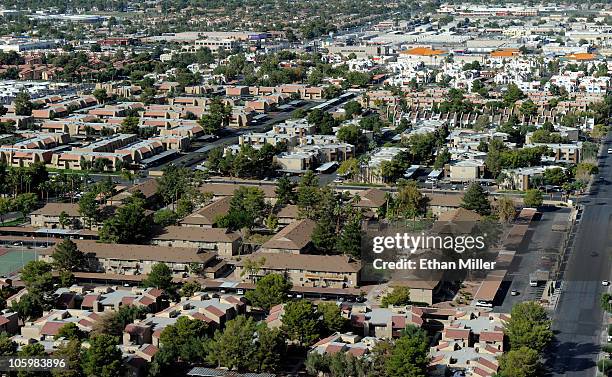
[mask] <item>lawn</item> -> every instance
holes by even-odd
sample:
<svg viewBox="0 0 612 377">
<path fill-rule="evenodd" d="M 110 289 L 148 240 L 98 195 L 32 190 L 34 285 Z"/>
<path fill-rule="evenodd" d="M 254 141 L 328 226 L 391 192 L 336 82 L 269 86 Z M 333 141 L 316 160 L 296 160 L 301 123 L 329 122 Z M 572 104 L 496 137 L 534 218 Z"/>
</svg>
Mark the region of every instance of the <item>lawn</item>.
<svg viewBox="0 0 612 377">
<path fill-rule="evenodd" d="M 23 217 L 18 219 L 15 219 L 13 220 L 0 223 L 0 227 L 9 227 L 21 225 L 24 221 Z"/>
</svg>

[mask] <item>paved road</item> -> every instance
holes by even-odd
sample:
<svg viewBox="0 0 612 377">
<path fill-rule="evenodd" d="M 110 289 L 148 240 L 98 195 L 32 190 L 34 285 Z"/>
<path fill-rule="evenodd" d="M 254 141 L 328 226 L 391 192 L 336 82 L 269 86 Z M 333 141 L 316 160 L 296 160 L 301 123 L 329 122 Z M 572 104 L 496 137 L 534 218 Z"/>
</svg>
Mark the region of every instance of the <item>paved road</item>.
<svg viewBox="0 0 612 377">
<path fill-rule="evenodd" d="M 593 377 L 596 373 L 596 362 L 599 350 L 600 331 L 602 327 L 603 313 L 599 305 L 599 299 L 603 289 L 601 280 L 610 278 L 611 267 L 610 260 L 612 245 L 612 156 L 606 155 L 600 161 L 600 175 L 606 177 L 606 181 L 594 183 L 591 193 L 583 202 L 584 211 L 577 230 L 575 246 L 566 269 L 564 280 L 564 289 L 557 308 L 553 316 L 553 329 L 557 335 L 547 364 L 553 376 L 576 377 Z M 612 137 L 608 136 L 608 144 Z"/>
</svg>

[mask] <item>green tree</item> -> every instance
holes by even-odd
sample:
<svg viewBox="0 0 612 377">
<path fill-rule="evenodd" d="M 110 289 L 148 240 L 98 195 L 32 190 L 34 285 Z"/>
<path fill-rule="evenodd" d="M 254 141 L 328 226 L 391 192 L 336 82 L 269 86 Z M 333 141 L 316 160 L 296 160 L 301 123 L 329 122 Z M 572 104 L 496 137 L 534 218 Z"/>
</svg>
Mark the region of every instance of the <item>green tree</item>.
<svg viewBox="0 0 612 377">
<path fill-rule="evenodd" d="M 519 349 L 522 347 L 528 347 L 540 352 L 549 344 L 553 337 L 552 331 L 550 327 L 551 323 L 544 308 L 537 303 L 528 301 L 516 304 L 512 309 L 511 314 L 511 318 L 507 323 L 505 327 L 505 332 L 509 339 L 512 349 Z"/>
<path fill-rule="evenodd" d="M 326 254 L 330 254 L 335 252 L 335 249 L 337 240 L 337 236 L 335 232 L 335 225 L 332 218 L 332 214 L 326 213 L 317 220 L 317 221 L 314 229 L 311 236 L 312 241 L 315 247 L 323 253 Z"/>
<path fill-rule="evenodd" d="M 504 102 L 507 106 L 511 106 L 515 104 L 518 100 L 525 98 L 525 95 L 516 84 L 512 83 L 510 83 L 507 88 L 503 96 Z"/>
<path fill-rule="evenodd" d="M 81 366 L 81 345 L 80 341 L 76 339 L 71 339 L 68 343 L 62 344 L 55 351 L 53 355 L 58 358 L 64 359 L 66 363 L 66 368 L 53 370 L 51 375 L 54 377 L 80 377 L 84 375 Z"/>
<path fill-rule="evenodd" d="M 536 189 L 531 189 L 527 190 L 523 199 L 524 205 L 527 207 L 537 208 L 543 205 L 543 197 L 542 192 Z"/>
<path fill-rule="evenodd" d="M 282 175 L 277 181 L 276 187 L 275 191 L 277 196 L 277 205 L 284 205 L 294 203 L 296 198 L 296 191 L 295 193 L 296 184 L 287 177 Z"/>
<path fill-rule="evenodd" d="M 411 160 L 417 162 L 421 162 L 426 163 L 431 160 L 434 150 L 436 146 L 436 138 L 434 133 L 419 133 L 411 136 L 404 144 L 409 148 L 409 152 L 411 155 Z"/>
<path fill-rule="evenodd" d="M 359 257 L 361 254 L 361 243 L 362 239 L 361 224 L 361 215 L 354 216 L 346 223 L 337 239 L 336 250 L 341 253 L 355 257 Z"/>
<path fill-rule="evenodd" d="M 337 137 L 339 141 L 351 144 L 357 147 L 364 144 L 363 132 L 359 126 L 355 125 L 348 125 L 343 127 L 338 130 Z"/>
<path fill-rule="evenodd" d="M 89 227 L 98 220 L 99 213 L 99 209 L 96 197 L 97 197 L 97 193 L 93 191 L 89 191 L 82 195 L 78 202 L 79 208 L 79 214 L 86 219 Z"/>
<path fill-rule="evenodd" d="M 534 377 L 541 376 L 542 370 L 539 359 L 541 359 L 537 351 L 528 347 L 523 346 L 519 348 L 510 350 L 509 352 L 502 354 L 499 360 L 499 368 L 498 377 Z"/>
<path fill-rule="evenodd" d="M 31 292 L 43 293 L 50 292 L 53 287 L 53 280 L 51 272 L 52 268 L 52 265 L 43 261 L 30 261 L 21 269 L 21 279 L 24 283 L 27 289 Z"/>
<path fill-rule="evenodd" d="M 491 174 L 495 178 L 499 176 L 503 167 L 502 162 L 501 153 L 507 148 L 501 141 L 494 139 L 488 144 L 487 149 L 487 156 L 485 160 L 485 167 Z"/>
<path fill-rule="evenodd" d="M 341 164 L 337 171 L 339 175 L 350 177 L 348 178 L 353 178 L 357 176 L 360 172 L 360 165 L 358 160 L 354 158 L 349 158 L 341 163 Z"/>
<path fill-rule="evenodd" d="M 208 328 L 206 322 L 199 320 L 189 318 L 185 316 L 178 318 L 175 324 L 164 328 L 160 336 L 160 341 L 163 349 L 171 354 L 175 360 L 179 360 L 192 363 L 202 363 L 206 356 L 206 351 L 204 347 L 204 342 Z"/>
<path fill-rule="evenodd" d="M 446 148 L 441 151 L 440 151 L 436 157 L 434 164 L 434 169 L 439 169 L 443 168 L 446 164 L 450 162 L 451 158 L 451 155 L 447 148 Z"/>
<path fill-rule="evenodd" d="M 28 358 L 41 357 L 46 357 L 47 354 L 43 345 L 39 343 L 34 343 L 32 344 L 28 344 L 22 347 L 18 352 L 18 357 Z M 49 372 L 42 371 L 34 372 L 22 370 L 17 373 L 18 377 L 43 377 L 50 376 Z"/>
<path fill-rule="evenodd" d="M 410 218 L 414 219 L 418 216 L 422 215 L 426 212 L 427 204 L 427 199 L 420 191 L 414 181 L 409 181 L 399 186 L 397 195 L 394 201 L 392 210 L 395 215 L 403 216 L 405 218 Z"/>
<path fill-rule="evenodd" d="M 119 132 L 125 134 L 138 134 L 139 132 L 139 126 L 140 120 L 138 117 L 134 116 L 129 116 L 125 118 L 124 118 L 119 129 Z"/>
<path fill-rule="evenodd" d="M 347 324 L 347 320 L 342 316 L 339 306 L 334 303 L 319 303 L 317 306 L 317 311 L 321 316 L 321 324 L 325 332 L 330 333 L 341 332 L 345 328 Z"/>
<path fill-rule="evenodd" d="M 101 104 L 105 103 L 108 99 L 108 94 L 106 90 L 107 89 L 100 88 L 99 89 L 95 89 L 92 93 L 93 96 L 95 97 L 99 104 Z"/>
<path fill-rule="evenodd" d="M 154 223 L 162 227 L 170 226 L 171 225 L 175 225 L 178 220 L 178 216 L 175 212 L 169 209 L 162 209 L 154 213 Z"/>
<path fill-rule="evenodd" d="M 64 229 L 71 224 L 71 220 L 68 214 L 64 211 L 62 211 L 59 216 L 58 220 L 61 227 Z"/>
<path fill-rule="evenodd" d="M 183 297 L 191 297 L 197 292 L 203 291 L 202 290 L 202 288 L 200 284 L 195 281 L 191 281 L 184 283 L 179 292 L 182 298 Z"/>
<path fill-rule="evenodd" d="M 560 186 L 567 182 L 569 178 L 564 169 L 557 167 L 553 168 L 544 170 L 544 178 L 546 183 L 552 185 L 556 185 Z"/>
<path fill-rule="evenodd" d="M 612 313 L 612 294 L 607 293 L 603 293 L 600 299 L 600 302 L 601 308 L 605 311 Z"/>
<path fill-rule="evenodd" d="M 516 215 L 516 211 L 515 204 L 511 197 L 504 195 L 497 200 L 496 207 L 496 212 L 501 222 L 510 222 L 514 219 Z"/>
<path fill-rule="evenodd" d="M 190 170 L 186 168 L 182 168 L 174 165 L 169 165 L 164 168 L 162 177 L 157 178 L 157 194 L 161 197 L 164 204 L 169 204 L 176 201 L 187 192 L 192 174 Z"/>
<path fill-rule="evenodd" d="M 521 114 L 525 115 L 526 116 L 532 116 L 536 114 L 537 112 L 537 106 L 532 100 L 528 99 L 521 104 L 520 109 Z"/>
<path fill-rule="evenodd" d="M 14 111 L 16 115 L 21 116 L 28 116 L 32 114 L 33 105 L 31 101 L 30 95 L 26 91 L 22 90 L 16 95 L 14 102 Z"/>
<path fill-rule="evenodd" d="M 316 209 L 320 201 L 321 194 L 318 185 L 318 179 L 312 171 L 307 171 L 302 177 L 297 188 L 297 203 L 300 217 L 313 219 L 316 214 Z"/>
<path fill-rule="evenodd" d="M 401 286 L 397 286 L 399 287 L 394 287 L 392 291 L 382 298 L 381 305 L 383 307 L 388 307 L 389 305 L 396 306 L 401 306 L 410 304 L 410 292 L 409 288 Z"/>
<path fill-rule="evenodd" d="M 360 103 L 356 101 L 352 100 L 354 101 L 349 101 L 345 104 L 344 108 L 345 112 L 345 117 L 348 119 L 352 118 L 356 115 L 360 115 L 362 112 L 362 107 Z"/>
<path fill-rule="evenodd" d="M 256 370 L 259 372 L 274 372 L 280 367 L 286 345 L 284 336 L 279 329 L 270 329 L 264 324 L 257 327 L 257 350 L 253 359 L 257 362 Z"/>
<path fill-rule="evenodd" d="M 426 334 L 422 329 L 409 325 L 404 331 L 403 335 L 396 341 L 386 364 L 386 372 L 388 377 L 425 377 L 427 374 L 427 369 L 430 358 L 428 357 L 429 351 L 429 342 Z"/>
<path fill-rule="evenodd" d="M 124 206 L 120 207 L 114 216 L 105 221 L 99 233 L 101 241 L 109 243 L 140 243 L 145 241 L 150 230 L 150 226 L 152 222 L 151 217 L 145 213 L 144 204 L 143 199 L 133 196 L 125 202 Z"/>
<path fill-rule="evenodd" d="M 12 210 L 13 204 L 12 200 L 10 198 L 0 197 L 0 224 L 4 222 L 4 216 L 10 212 Z"/>
<path fill-rule="evenodd" d="M 488 197 L 488 193 L 477 183 L 472 183 L 468 188 L 465 193 L 463 197 L 461 207 L 470 210 L 474 211 L 482 215 L 489 215 L 491 212 L 491 208 L 490 203 Z"/>
<path fill-rule="evenodd" d="M 117 337 L 121 336 L 126 325 L 133 322 L 137 319 L 141 319 L 145 317 L 147 310 L 145 307 L 141 307 L 130 305 L 122 305 L 117 311 L 107 312 L 103 313 L 98 321 L 95 322 L 92 333 L 97 334 L 109 335 Z"/>
<path fill-rule="evenodd" d="M 15 355 L 17 351 L 18 346 L 10 337 L 7 333 L 3 332 L 4 333 L 0 333 L 0 355 L 3 356 L 8 356 Z"/>
<path fill-rule="evenodd" d="M 240 372 L 251 369 L 254 366 L 257 349 L 256 345 L 253 341 L 253 337 L 256 330 L 256 325 L 252 318 L 248 318 L 244 316 L 239 316 L 234 319 L 227 322 L 226 326 L 224 331 L 216 330 L 213 341 L 209 344 L 208 361 L 231 370 L 236 370 Z"/>
<path fill-rule="evenodd" d="M 143 285 L 147 287 L 154 287 L 159 289 L 166 290 L 170 288 L 172 284 L 172 270 L 164 263 L 155 263 L 152 267 L 150 272 L 145 280 L 143 280 Z"/>
<path fill-rule="evenodd" d="M 71 322 L 61 327 L 58 332 L 54 337 L 54 339 L 64 338 L 68 340 L 80 340 L 86 338 L 86 334 L 81 330 L 79 328 L 75 323 Z"/>
<path fill-rule="evenodd" d="M 57 270 L 72 271 L 80 271 L 86 269 L 86 262 L 85 255 L 78 249 L 76 244 L 70 239 L 66 238 L 60 243 L 56 245 L 54 252 L 52 256 L 53 260 L 53 265 Z"/>
<path fill-rule="evenodd" d="M 251 302 L 253 306 L 259 307 L 268 310 L 273 306 L 287 301 L 287 295 L 292 287 L 291 283 L 285 276 L 278 274 L 268 274 L 257 281 L 255 289 L 246 293 L 246 297 Z"/>
<path fill-rule="evenodd" d="M 90 347 L 84 352 L 82 360 L 82 367 L 84 372 L 87 376 L 98 377 L 120 377 L 122 374 L 122 356 L 121 351 L 116 347 L 117 339 L 109 335 L 96 335 L 89 339 Z"/>
<path fill-rule="evenodd" d="M 18 317 L 23 321 L 34 319 L 42 316 L 44 310 L 48 309 L 48 305 L 44 302 L 42 294 L 37 292 L 29 292 L 22 297 L 18 302 L 14 301 L 11 307 L 12 310 L 17 313 Z"/>
<path fill-rule="evenodd" d="M 312 303 L 306 300 L 291 301 L 285 305 L 284 312 L 282 319 L 282 331 L 286 334 L 287 338 L 296 341 L 300 344 L 306 346 L 312 344 L 320 335 L 320 326 L 319 321 L 315 313 L 315 309 Z"/>
<path fill-rule="evenodd" d="M 18 195 L 13 201 L 13 206 L 16 210 L 20 212 L 22 216 L 22 218 L 26 218 L 27 214 L 28 214 L 35 208 L 38 203 L 38 199 L 35 193 L 24 193 Z"/>
</svg>

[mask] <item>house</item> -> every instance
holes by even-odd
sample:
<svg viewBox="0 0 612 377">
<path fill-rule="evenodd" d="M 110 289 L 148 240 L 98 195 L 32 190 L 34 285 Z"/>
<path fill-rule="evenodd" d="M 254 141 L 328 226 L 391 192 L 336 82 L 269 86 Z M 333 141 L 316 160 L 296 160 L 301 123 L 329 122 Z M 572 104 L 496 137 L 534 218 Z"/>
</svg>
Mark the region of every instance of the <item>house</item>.
<svg viewBox="0 0 612 377">
<path fill-rule="evenodd" d="M 451 210 L 456 209 L 460 207 L 462 202 L 462 195 L 436 194 L 426 193 L 425 196 L 429 199 L 428 206 L 434 216 L 438 216 L 442 213 Z"/>
<path fill-rule="evenodd" d="M 205 183 L 199 187 L 199 191 L 203 193 L 209 193 L 213 195 L 213 198 L 218 198 L 230 196 L 234 195 L 235 190 L 242 186 L 251 187 L 256 187 L 263 191 L 264 195 L 264 199 L 272 204 L 276 202 L 277 195 L 275 186 L 271 185 L 240 184 L 222 183 Z"/>
<path fill-rule="evenodd" d="M 479 214 L 473 211 L 462 208 L 456 208 L 458 209 L 449 210 L 438 215 L 438 218 L 433 225 L 432 230 L 438 234 L 450 234 L 454 235 L 463 234 L 470 234 L 474 228 L 476 223 L 480 221 L 482 218 Z"/>
<path fill-rule="evenodd" d="M 276 214 L 278 221 L 279 225 L 285 226 L 291 223 L 299 218 L 299 210 L 297 205 L 288 204 L 282 207 Z"/>
<path fill-rule="evenodd" d="M 69 229 L 70 228 L 77 228 L 86 223 L 85 219 L 81 216 L 78 203 L 54 203 L 50 202 L 45 204 L 42 208 L 36 210 L 31 213 L 30 220 L 32 227 L 49 228 L 61 228 L 60 219 L 61 213 L 65 214 Z"/>
<path fill-rule="evenodd" d="M 480 160 L 470 159 L 466 160 L 462 160 L 451 162 L 450 167 L 450 180 L 453 182 L 469 182 L 481 178 L 484 173 L 485 167 L 484 162 Z"/>
<path fill-rule="evenodd" d="M 58 335 L 61 328 L 70 323 L 74 323 L 80 330 L 87 333 L 91 332 L 96 321 L 100 318 L 99 314 L 93 312 L 88 310 L 72 309 L 52 309 L 51 311 L 43 313 L 42 317 L 30 322 L 26 322 L 21 329 L 21 339 L 26 339 L 28 343 L 32 341 L 41 341 L 53 338 Z"/>
<path fill-rule="evenodd" d="M 18 317 L 17 313 L 12 311 L 8 309 L 4 309 L 0 315 L 0 333 L 5 333 L 11 335 L 17 334 L 19 331 L 18 321 Z"/>
<path fill-rule="evenodd" d="M 217 218 L 228 213 L 230 208 L 230 204 L 232 197 L 223 197 L 205 206 L 184 218 L 184 219 L 180 221 L 180 226 L 187 227 L 191 227 L 212 228 L 216 222 Z"/>
<path fill-rule="evenodd" d="M 163 229 L 161 233 L 155 236 L 151 240 L 151 244 L 172 248 L 196 248 L 199 250 L 206 250 L 209 252 L 215 252 L 222 257 L 230 257 L 238 253 L 241 242 L 241 236 L 237 233 L 228 230 L 224 228 L 208 228 L 196 227 L 170 226 Z"/>
<path fill-rule="evenodd" d="M 150 312 L 156 312 L 163 308 L 163 303 L 164 291 L 154 288 L 146 288 L 132 287 L 127 289 L 123 289 L 118 287 L 104 286 L 95 287 L 92 291 L 87 291 L 81 287 L 73 286 L 67 290 L 81 290 L 81 309 L 94 311 L 94 313 L 118 310 L 121 306 L 128 305 L 145 308 Z"/>
<path fill-rule="evenodd" d="M 156 179 L 149 179 L 145 181 L 134 185 L 125 190 L 118 193 L 107 200 L 107 205 L 119 204 L 123 202 L 127 199 L 131 197 L 134 193 L 139 192 L 143 195 L 146 202 L 150 205 L 155 204 L 157 197 L 157 192 L 158 184 Z"/>
<path fill-rule="evenodd" d="M 389 339 L 401 336 L 401 332 L 409 325 L 420 327 L 424 324 L 421 311 L 416 310 L 419 308 L 407 306 L 382 308 L 372 308 L 364 304 L 353 306 L 349 314 L 351 325 L 354 331 L 367 337 L 372 336 L 372 337 Z"/>
<path fill-rule="evenodd" d="M 215 254 L 210 252 L 201 252 L 195 248 L 123 244 L 108 244 L 85 240 L 75 240 L 78 249 L 87 256 L 90 271 L 110 274 L 129 275 L 147 275 L 154 264 L 163 263 L 170 267 L 175 277 L 182 277 L 188 274 L 191 266 L 197 265 L 202 268 L 210 267 L 216 260 Z M 52 262 L 54 248 L 39 250 L 38 259 L 48 262 Z"/>
<path fill-rule="evenodd" d="M 123 335 L 123 345 L 133 345 L 152 344 L 159 347 L 159 340 L 162 330 L 166 327 L 175 323 L 181 317 L 186 317 L 193 319 L 204 321 L 208 324 L 211 334 L 216 329 L 222 329 L 225 323 L 238 315 L 245 314 L 246 310 L 246 304 L 239 297 L 230 295 L 222 295 L 218 297 L 211 297 L 206 293 L 200 292 L 196 292 L 192 297 L 183 297 L 180 302 L 176 303 L 161 311 L 126 326 Z"/>
<path fill-rule="evenodd" d="M 271 273 L 285 274 L 290 279 L 294 286 L 330 288 L 342 288 L 357 287 L 359 283 L 361 264 L 347 256 L 339 255 L 324 256 L 320 255 L 273 253 L 262 253 L 258 252 L 244 257 L 241 261 L 237 262 L 235 276 L 240 276 L 245 281 L 255 281 L 265 275 Z M 261 261 L 263 266 L 257 271 L 250 271 L 246 269 L 244 264 L 247 259 L 254 261 Z"/>
<path fill-rule="evenodd" d="M 460 310 L 443 321 L 443 329 L 438 344 L 430 349 L 431 360 L 430 367 L 433 376 L 441 376 L 458 371 L 464 371 L 466 376 L 475 377 L 489 377 L 495 375 L 499 366 L 497 359 L 504 352 L 504 326 L 509 319 L 509 315 L 490 312 L 467 311 Z"/>
<path fill-rule="evenodd" d="M 362 208 L 372 211 L 375 215 L 379 209 L 387 204 L 387 193 L 379 189 L 375 188 L 372 188 L 358 193 L 359 197 L 359 201 L 355 205 L 355 207 Z"/>
<path fill-rule="evenodd" d="M 339 333 L 337 332 L 325 338 L 320 340 L 311 347 L 309 352 L 313 352 L 323 355 L 332 355 L 339 352 L 345 353 L 349 353 L 356 357 L 361 357 L 367 355 L 371 351 L 378 341 L 376 337 L 371 337 L 369 336 L 363 337 L 359 335 L 351 333 Z"/>
<path fill-rule="evenodd" d="M 316 226 L 315 222 L 309 219 L 303 219 L 291 223 L 284 228 L 262 245 L 260 251 L 263 253 L 277 253 L 298 254 L 302 254 L 306 253 L 312 249 L 312 245 L 311 236 Z"/>
<path fill-rule="evenodd" d="M 395 279 L 389 282 L 389 287 L 392 289 L 398 287 L 405 287 L 409 288 L 410 294 L 410 301 L 416 303 L 424 303 L 429 305 L 433 304 L 435 295 L 442 286 L 441 281 L 442 276 L 434 273 L 432 273 L 427 278 L 407 277 L 400 279 Z"/>
</svg>

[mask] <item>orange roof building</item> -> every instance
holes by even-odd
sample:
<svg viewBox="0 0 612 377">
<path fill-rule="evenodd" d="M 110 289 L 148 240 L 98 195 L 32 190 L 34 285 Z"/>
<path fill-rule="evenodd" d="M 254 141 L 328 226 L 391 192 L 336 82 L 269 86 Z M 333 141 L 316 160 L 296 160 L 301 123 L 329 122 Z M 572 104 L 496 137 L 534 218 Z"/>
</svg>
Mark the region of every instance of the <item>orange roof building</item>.
<svg viewBox="0 0 612 377">
<path fill-rule="evenodd" d="M 564 57 L 571 60 L 587 61 L 590 60 L 594 60 L 596 57 L 596 55 L 591 53 L 575 53 L 567 55 Z"/>
<path fill-rule="evenodd" d="M 508 49 L 504 49 L 491 52 L 490 56 L 493 58 L 504 58 L 517 57 L 521 55 L 519 49 L 511 48 L 506 48 Z"/>
<path fill-rule="evenodd" d="M 402 51 L 399 53 L 406 55 L 428 56 L 435 56 L 445 54 L 448 52 L 444 50 L 438 50 L 427 47 L 416 47 L 411 49 Z"/>
</svg>

